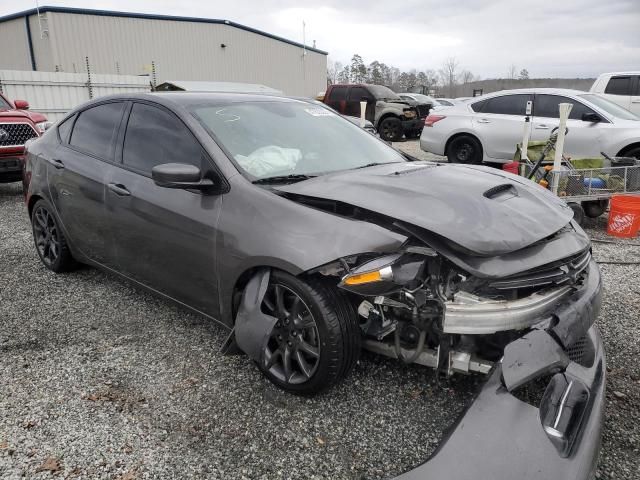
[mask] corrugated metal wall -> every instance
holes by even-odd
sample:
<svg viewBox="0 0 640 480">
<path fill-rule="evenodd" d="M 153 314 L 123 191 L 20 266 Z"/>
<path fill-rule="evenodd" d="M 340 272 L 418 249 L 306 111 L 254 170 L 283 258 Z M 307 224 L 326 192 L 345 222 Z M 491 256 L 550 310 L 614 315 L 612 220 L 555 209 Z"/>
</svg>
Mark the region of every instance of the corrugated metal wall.
<svg viewBox="0 0 640 480">
<path fill-rule="evenodd" d="M 66 72 L 85 71 L 85 57 L 89 57 L 92 71 L 103 73 L 140 74 L 151 73 L 151 62 L 155 64 L 158 84 L 166 80 L 199 80 L 259 83 L 278 89 L 290 95 L 313 96 L 326 89 L 326 55 L 310 51 L 303 55 L 303 48 L 227 25 L 166 20 L 102 16 L 53 12 L 47 12 L 47 19 L 54 65 Z"/>
<path fill-rule="evenodd" d="M 32 70 L 29 52 L 27 32 L 24 18 L 18 18 L 0 23 L 0 68 L 11 68 L 21 70 Z"/>
<path fill-rule="evenodd" d="M 30 103 L 30 110 L 45 114 L 49 120 L 56 121 L 62 118 L 68 111 L 90 99 L 88 78 L 86 74 L 0 70 L 0 84 L 5 95 L 11 99 L 24 99 Z M 145 77 L 102 74 L 91 74 L 91 92 L 93 98 L 113 94 L 150 91 L 149 79 Z"/>
</svg>

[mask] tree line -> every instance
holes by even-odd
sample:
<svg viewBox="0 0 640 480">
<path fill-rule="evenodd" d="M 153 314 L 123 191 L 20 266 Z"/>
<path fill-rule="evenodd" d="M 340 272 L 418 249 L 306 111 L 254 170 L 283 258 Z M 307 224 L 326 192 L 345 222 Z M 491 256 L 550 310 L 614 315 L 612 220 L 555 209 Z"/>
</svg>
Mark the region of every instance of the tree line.
<svg viewBox="0 0 640 480">
<path fill-rule="evenodd" d="M 367 65 L 359 54 L 354 54 L 348 64 L 328 59 L 327 76 L 329 84 L 344 83 L 366 83 L 387 86 L 397 92 L 415 92 L 450 97 L 457 97 L 464 89 L 464 85 L 479 80 L 479 76 L 462 67 L 456 57 L 448 57 L 438 69 L 432 69 L 420 70 L 414 69 L 403 71 L 396 67 L 375 60 Z M 507 74 L 507 78 L 529 79 L 529 72 L 523 68 L 518 75 L 515 65 L 510 65 Z"/>
</svg>

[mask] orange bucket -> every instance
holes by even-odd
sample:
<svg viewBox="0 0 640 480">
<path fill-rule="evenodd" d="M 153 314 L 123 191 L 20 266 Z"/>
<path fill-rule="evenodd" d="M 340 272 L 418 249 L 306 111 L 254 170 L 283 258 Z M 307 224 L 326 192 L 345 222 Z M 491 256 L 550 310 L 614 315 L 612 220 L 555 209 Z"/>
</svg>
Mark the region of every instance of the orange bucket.
<svg viewBox="0 0 640 480">
<path fill-rule="evenodd" d="M 640 228 L 640 196 L 624 196 L 618 195 L 611 198 L 609 215 L 608 220 L 607 233 L 610 235 L 623 238 L 632 238 L 636 237 Z"/>
</svg>

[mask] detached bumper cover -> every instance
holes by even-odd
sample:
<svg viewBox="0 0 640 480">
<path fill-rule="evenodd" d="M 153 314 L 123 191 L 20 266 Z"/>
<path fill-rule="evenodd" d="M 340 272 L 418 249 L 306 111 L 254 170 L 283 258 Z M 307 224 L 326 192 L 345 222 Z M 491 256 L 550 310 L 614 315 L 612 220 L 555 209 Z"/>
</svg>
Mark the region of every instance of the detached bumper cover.
<svg viewBox="0 0 640 480">
<path fill-rule="evenodd" d="M 404 120 L 402 122 L 403 131 L 415 131 L 422 130 L 422 129 L 424 125 L 424 119 L 418 118 L 414 118 L 416 119 Z"/>
<path fill-rule="evenodd" d="M 585 480 L 594 478 L 600 445 L 604 413 L 606 365 L 602 341 L 598 330 L 593 323 L 599 311 L 601 296 L 601 281 L 597 264 L 591 263 L 587 281 L 574 294 L 562 301 L 554 313 L 557 321 L 551 332 L 564 348 L 582 336 L 593 354 L 589 362 L 578 363 L 565 359 L 532 357 L 532 365 L 522 365 L 522 371 L 510 373 L 530 377 L 532 370 L 545 371 L 545 362 L 555 362 L 556 367 L 565 371 L 555 374 L 584 388 L 586 401 L 580 412 L 580 421 L 569 452 L 560 452 L 557 445 L 543 426 L 543 417 L 549 417 L 541 409 L 523 402 L 510 394 L 503 381 L 503 367 L 512 368 L 521 361 L 527 363 L 527 355 L 515 356 L 509 353 L 490 375 L 477 397 L 450 431 L 448 436 L 426 463 L 396 478 L 396 480 L 427 480 L 439 478 L 452 480 L 490 479 L 494 480 L 537 479 Z M 529 335 L 530 341 L 523 342 L 527 337 L 514 341 L 538 351 L 541 357 L 549 350 L 545 337 L 548 333 L 540 330 L 540 335 Z M 512 348 L 512 353 L 517 353 L 518 348 Z"/>
</svg>

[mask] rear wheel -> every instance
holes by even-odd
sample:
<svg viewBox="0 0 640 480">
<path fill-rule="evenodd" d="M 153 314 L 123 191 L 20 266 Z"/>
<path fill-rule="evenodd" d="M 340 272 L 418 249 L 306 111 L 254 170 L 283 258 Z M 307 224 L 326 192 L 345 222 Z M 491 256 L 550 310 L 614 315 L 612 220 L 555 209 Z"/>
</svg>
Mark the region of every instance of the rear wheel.
<svg viewBox="0 0 640 480">
<path fill-rule="evenodd" d="M 32 211 L 32 229 L 37 252 L 43 264 L 49 269 L 57 273 L 72 270 L 76 265 L 68 246 L 66 239 L 50 206 L 46 201 L 41 199 L 36 202 Z"/>
<path fill-rule="evenodd" d="M 399 118 L 393 117 L 387 117 L 380 123 L 378 131 L 382 140 L 392 142 L 396 142 L 401 140 L 403 135 L 402 123 Z"/>
<path fill-rule="evenodd" d="M 306 282 L 283 272 L 274 271 L 261 306 L 263 312 L 278 319 L 264 351 L 265 364 L 259 366 L 270 381 L 287 391 L 303 394 L 314 394 L 336 383 L 349 373 L 359 355 L 361 337 L 356 315 L 346 296 L 333 285 L 323 281 Z"/>
<path fill-rule="evenodd" d="M 448 147 L 446 154 L 450 163 L 475 164 L 481 164 L 483 156 L 482 153 L 482 147 L 477 139 L 469 135 L 461 135 L 452 139 Z"/>
<path fill-rule="evenodd" d="M 625 151 L 623 156 L 628 157 L 632 157 L 638 159 L 640 159 L 640 146 L 636 146 L 638 147 L 633 147 L 626 151 Z"/>
<path fill-rule="evenodd" d="M 605 198 L 605 200 L 586 201 L 581 204 L 585 214 L 591 218 L 596 218 L 600 216 L 605 212 L 609 202 Z"/>
</svg>

